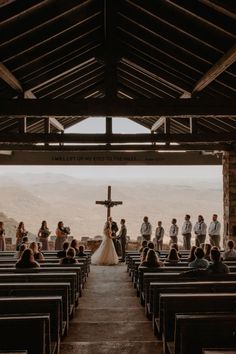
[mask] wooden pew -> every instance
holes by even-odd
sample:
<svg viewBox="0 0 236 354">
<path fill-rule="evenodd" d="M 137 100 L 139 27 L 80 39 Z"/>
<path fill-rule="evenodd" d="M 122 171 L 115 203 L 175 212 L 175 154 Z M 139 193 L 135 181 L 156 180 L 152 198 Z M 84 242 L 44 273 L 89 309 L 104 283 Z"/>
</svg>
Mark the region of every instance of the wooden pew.
<svg viewBox="0 0 236 354">
<path fill-rule="evenodd" d="M 24 269 L 26 268 L 19 268 L 11 267 L 1 268 L 0 266 L 0 275 L 3 274 L 7 274 L 30 273 L 63 273 L 75 273 L 76 275 L 76 282 L 75 286 L 76 292 L 76 300 L 78 303 L 78 296 L 82 293 L 81 276 L 81 270 L 79 266 L 67 265 L 69 266 L 60 266 L 46 267 L 34 268 L 30 268 Z"/>
<path fill-rule="evenodd" d="M 4 316 L 0 316 L 1 349 L 14 351 L 15 350 L 27 350 L 27 354 L 50 354 L 50 347 L 51 343 L 49 326 L 50 320 L 49 314 L 42 314 L 40 315 L 19 315 L 21 316 L 14 315 Z"/>
<path fill-rule="evenodd" d="M 33 282 L 48 283 L 69 282 L 70 284 L 71 291 L 70 296 L 70 315 L 73 316 L 75 310 L 76 296 L 76 277 L 77 277 L 76 273 L 72 273 L 60 272 L 56 273 L 55 272 L 51 273 L 30 273 L 0 274 L 0 284 L 3 283 L 10 283 L 14 282 L 21 283 Z"/>
<path fill-rule="evenodd" d="M 51 344 L 51 348 L 50 352 L 59 354 L 60 346 L 60 337 L 62 322 L 62 298 L 57 296 L 51 297 L 0 297 L 0 316 L 4 315 L 12 315 L 16 314 L 18 315 L 25 314 L 29 315 L 46 313 L 50 315 L 50 328 Z"/>
<path fill-rule="evenodd" d="M 176 282 L 176 283 L 185 282 L 190 281 L 188 282 L 201 281 L 236 281 L 236 273 L 222 274 L 210 275 L 205 274 L 205 276 L 201 277 L 194 278 L 190 276 L 182 276 L 181 273 L 144 273 L 143 279 L 143 285 L 144 289 L 143 290 L 143 300 L 145 304 L 145 307 L 149 302 L 149 293 L 150 293 L 149 289 L 150 283 Z"/>
<path fill-rule="evenodd" d="M 227 347 L 231 348 L 236 346 L 235 328 L 236 318 L 236 314 L 228 313 L 218 313 L 210 314 L 204 313 L 205 314 L 198 313 L 200 314 L 184 315 L 176 315 L 175 334 L 174 342 L 167 342 L 168 348 L 170 354 L 202 354 L 202 348 L 210 347 L 212 348 Z"/>
<path fill-rule="evenodd" d="M 5 283 L 0 284 L 0 297 L 35 297 L 40 296 L 44 297 L 59 296 L 62 298 L 62 324 L 60 330 L 60 337 L 64 336 L 68 331 L 69 326 L 70 304 L 70 283 Z"/>
<path fill-rule="evenodd" d="M 160 311 L 158 324 L 159 334 L 162 335 L 163 343 L 163 349 L 164 353 L 167 353 L 167 342 L 171 342 L 174 341 L 175 325 L 175 318 L 176 314 L 180 314 L 212 312 L 212 313 L 219 312 L 227 312 L 232 313 L 236 311 L 236 292 L 230 294 L 226 293 L 211 294 L 207 293 L 203 293 L 195 294 L 191 293 L 187 294 L 160 294 Z"/>
<path fill-rule="evenodd" d="M 203 292 L 210 293 L 218 293 L 222 292 L 233 293 L 236 291 L 236 281 L 193 281 L 189 281 L 183 282 L 172 282 L 154 283 L 150 283 L 150 294 L 149 313 L 151 313 L 153 322 L 153 328 L 155 331 L 155 319 L 159 317 L 159 313 L 160 297 L 161 294 L 171 294 L 176 293 L 174 294 L 189 293 L 199 293 Z"/>
</svg>

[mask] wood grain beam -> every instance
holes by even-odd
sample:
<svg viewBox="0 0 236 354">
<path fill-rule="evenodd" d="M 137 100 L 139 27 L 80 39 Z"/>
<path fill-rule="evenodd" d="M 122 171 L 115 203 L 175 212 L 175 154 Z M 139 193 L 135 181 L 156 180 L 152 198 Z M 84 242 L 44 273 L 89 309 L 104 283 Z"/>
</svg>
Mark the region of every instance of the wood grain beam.
<svg viewBox="0 0 236 354">
<path fill-rule="evenodd" d="M 193 90 L 192 91 L 192 97 L 196 94 L 201 91 L 213 81 L 231 65 L 236 61 L 236 44 L 231 48 L 206 72 L 194 86 Z"/>
<path fill-rule="evenodd" d="M 23 89 L 20 82 L 18 80 L 3 63 L 0 62 L 0 78 L 8 85 L 14 90 L 21 94 L 23 93 Z"/>
<path fill-rule="evenodd" d="M 215 116 L 228 118 L 230 117 L 236 117 L 236 101 L 232 99 L 169 99 L 122 99 L 116 98 L 111 100 L 104 98 L 93 98 L 84 100 L 79 98 L 75 100 L 66 100 L 54 99 L 50 100 L 44 99 L 34 99 L 0 100 L 0 117 L 4 117 L 8 116 L 17 117 L 29 116 L 34 117 L 47 117 L 51 116 L 60 117 L 79 117 L 88 116 L 97 117 L 101 116 L 122 117 L 136 117 L 155 116 L 156 118 L 161 116 L 176 117 L 182 117 L 191 116 L 196 117 L 207 116 L 213 118 Z"/>
<path fill-rule="evenodd" d="M 200 152 L 172 152 L 164 153 L 166 152 L 146 151 L 130 152 L 120 151 L 122 152 L 117 151 L 113 152 L 109 151 L 70 152 L 34 151 L 14 151 L 14 153 L 9 155 L 0 155 L 0 165 L 62 165 L 60 166 L 69 165 L 146 165 L 222 165 L 222 154 L 204 154 Z"/>
<path fill-rule="evenodd" d="M 222 133 L 214 133 L 208 134 L 192 134 L 188 133 L 184 134 L 145 134 L 112 134 L 110 137 L 110 143 L 118 144 L 127 143 L 206 143 L 211 142 L 216 143 L 225 142 L 229 143 L 236 142 L 236 132 L 220 134 Z M 66 134 L 50 133 L 52 134 L 38 133 L 15 134 L 13 133 L 2 133 L 0 136 L 0 143 L 46 143 L 55 143 L 62 144 L 60 143 L 91 144 L 95 143 L 100 144 L 107 144 L 107 134 L 76 134 L 70 133 Z"/>
<path fill-rule="evenodd" d="M 145 145 L 140 144 L 124 145 L 109 145 L 105 144 L 93 145 L 39 145 L 30 144 L 0 143 L 0 150 L 3 151 L 11 150 L 18 151 L 72 151 L 70 152 L 77 151 L 228 151 L 233 150 L 233 146 L 231 144 L 217 143 L 200 144 L 194 143 L 190 144 L 168 145 L 153 144 Z"/>
<path fill-rule="evenodd" d="M 104 0 L 104 38 L 105 72 L 105 94 L 107 98 L 113 98 L 117 96 L 117 72 L 116 68 L 117 64 L 117 45 L 115 36 L 116 26 L 116 12 L 117 2 L 112 0 Z"/>
<path fill-rule="evenodd" d="M 152 126 L 151 129 L 152 132 L 156 131 L 162 126 L 165 124 L 165 117 L 161 117 L 159 118 L 158 119 Z"/>
</svg>

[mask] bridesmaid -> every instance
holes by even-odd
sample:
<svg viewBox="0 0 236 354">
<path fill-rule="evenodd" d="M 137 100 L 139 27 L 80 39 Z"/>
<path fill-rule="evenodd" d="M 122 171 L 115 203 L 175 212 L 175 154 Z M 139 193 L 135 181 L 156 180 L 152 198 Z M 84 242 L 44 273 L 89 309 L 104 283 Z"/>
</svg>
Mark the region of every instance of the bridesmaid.
<svg viewBox="0 0 236 354">
<path fill-rule="evenodd" d="M 42 244 L 42 250 L 48 250 L 48 238 L 51 232 L 49 231 L 46 220 L 42 221 L 42 223 L 38 233 L 38 238 L 39 236 L 40 241 Z"/>
<path fill-rule="evenodd" d="M 28 231 L 25 230 L 25 227 L 23 222 L 21 221 L 18 226 L 16 232 L 16 248 L 17 252 L 19 250 L 22 239 L 22 238 L 28 234 Z"/>
<path fill-rule="evenodd" d="M 2 222 L 0 222 L 0 251 L 5 251 L 5 234 L 4 223 Z"/>
<path fill-rule="evenodd" d="M 65 230 L 64 225 L 62 221 L 59 221 L 58 224 L 58 226 L 56 230 L 56 235 L 55 246 L 55 250 L 62 250 L 63 248 L 63 243 L 66 241 L 68 233 Z"/>
</svg>

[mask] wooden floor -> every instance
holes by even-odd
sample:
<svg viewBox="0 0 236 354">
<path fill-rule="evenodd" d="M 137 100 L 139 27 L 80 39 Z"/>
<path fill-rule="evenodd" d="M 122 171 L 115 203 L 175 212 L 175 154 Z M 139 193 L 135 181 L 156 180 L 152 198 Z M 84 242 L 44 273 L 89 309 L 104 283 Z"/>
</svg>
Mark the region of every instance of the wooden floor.
<svg viewBox="0 0 236 354">
<path fill-rule="evenodd" d="M 61 354 L 125 354 L 162 354 L 162 343 L 155 338 L 152 331 L 151 322 L 147 320 L 144 314 L 144 310 L 139 303 L 136 294 L 126 270 L 126 266 L 120 264 L 116 266 L 92 266 L 86 286 L 83 292 L 83 296 L 80 300 L 79 308 L 74 318 L 71 323 L 68 336 L 65 338 L 61 347 Z"/>
</svg>

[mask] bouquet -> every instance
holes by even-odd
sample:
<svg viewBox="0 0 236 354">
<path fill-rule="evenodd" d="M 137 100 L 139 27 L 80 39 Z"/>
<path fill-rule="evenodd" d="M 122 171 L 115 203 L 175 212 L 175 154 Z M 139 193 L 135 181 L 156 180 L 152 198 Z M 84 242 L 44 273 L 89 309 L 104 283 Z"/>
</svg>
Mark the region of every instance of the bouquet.
<svg viewBox="0 0 236 354">
<path fill-rule="evenodd" d="M 68 235 L 70 234 L 70 227 L 64 227 L 63 230 L 64 233 Z"/>
<path fill-rule="evenodd" d="M 42 236 L 44 237 L 48 237 L 51 233 L 52 232 L 48 230 L 50 229 L 44 229 L 42 232 Z"/>
</svg>

